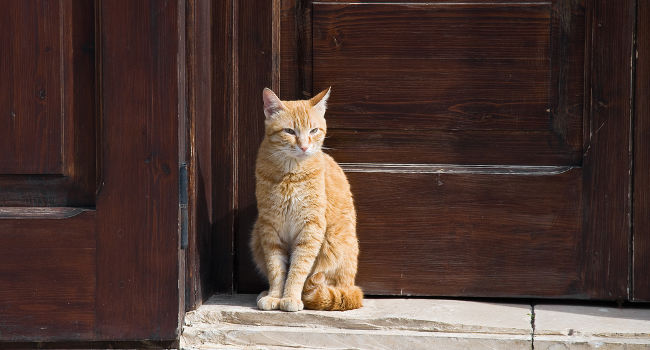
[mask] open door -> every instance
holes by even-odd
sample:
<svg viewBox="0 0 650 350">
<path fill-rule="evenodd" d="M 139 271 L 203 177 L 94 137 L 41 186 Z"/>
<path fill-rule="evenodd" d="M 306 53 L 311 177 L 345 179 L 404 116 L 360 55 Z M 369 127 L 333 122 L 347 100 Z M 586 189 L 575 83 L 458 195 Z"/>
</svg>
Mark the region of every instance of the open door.
<svg viewBox="0 0 650 350">
<path fill-rule="evenodd" d="M 0 20 L 0 193 L 0 341 L 79 341 L 174 340 L 178 336 L 179 298 L 179 170 L 179 127 L 182 56 L 183 1 L 146 1 L 26 0 L 3 2 Z"/>
</svg>

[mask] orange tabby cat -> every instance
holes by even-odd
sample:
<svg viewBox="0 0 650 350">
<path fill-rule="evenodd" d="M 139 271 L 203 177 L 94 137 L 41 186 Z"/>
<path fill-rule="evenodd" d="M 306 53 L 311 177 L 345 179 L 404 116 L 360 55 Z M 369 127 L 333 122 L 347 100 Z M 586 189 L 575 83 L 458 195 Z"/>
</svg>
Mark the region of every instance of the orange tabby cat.
<svg viewBox="0 0 650 350">
<path fill-rule="evenodd" d="M 361 289 L 355 285 L 359 247 L 356 235 L 356 216 L 349 184 L 342 170 L 332 158 L 321 151 L 327 128 L 324 116 L 330 91 L 326 90 L 309 100 L 295 101 L 282 101 L 268 88 L 263 93 L 266 132 L 258 154 L 256 166 L 256 193 L 259 215 L 252 232 L 251 247 L 256 265 L 268 279 L 270 289 L 258 295 L 257 306 L 263 310 L 280 309 L 286 311 L 298 311 L 304 308 L 324 310 L 347 310 L 361 307 L 363 296 Z"/>
</svg>

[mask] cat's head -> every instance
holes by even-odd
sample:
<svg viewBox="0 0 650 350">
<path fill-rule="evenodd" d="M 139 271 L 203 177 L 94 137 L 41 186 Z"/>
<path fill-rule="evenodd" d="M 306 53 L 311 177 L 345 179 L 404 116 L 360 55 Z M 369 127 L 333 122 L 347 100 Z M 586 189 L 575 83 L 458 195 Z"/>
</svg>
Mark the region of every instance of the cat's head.
<svg viewBox="0 0 650 350">
<path fill-rule="evenodd" d="M 272 90 L 265 88 L 263 92 L 266 138 L 272 148 L 273 153 L 280 154 L 285 157 L 302 160 L 320 152 L 327 130 L 326 122 L 324 117 L 327 103 L 330 93 L 330 88 L 324 90 L 309 100 L 289 101 L 281 101 Z"/>
</svg>

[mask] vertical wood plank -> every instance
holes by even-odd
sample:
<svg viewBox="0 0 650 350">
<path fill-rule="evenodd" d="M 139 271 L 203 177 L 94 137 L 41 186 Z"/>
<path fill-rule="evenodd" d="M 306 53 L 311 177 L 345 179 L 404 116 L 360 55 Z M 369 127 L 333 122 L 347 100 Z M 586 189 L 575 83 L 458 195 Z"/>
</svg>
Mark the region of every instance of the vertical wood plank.
<svg viewBox="0 0 650 350">
<path fill-rule="evenodd" d="M 612 1 L 593 0 L 591 67 L 590 82 L 591 92 L 590 115 L 584 161 L 584 199 L 585 207 L 584 220 L 586 249 L 584 253 L 585 289 L 592 299 L 628 299 L 630 250 L 630 156 L 629 151 L 631 111 L 631 58 L 633 46 L 634 16 L 635 11 L 634 0 Z"/>
<path fill-rule="evenodd" d="M 280 84 L 279 97 L 285 100 L 293 100 L 311 98 L 312 94 L 312 6 L 309 0 L 281 0 L 280 17 L 277 30 L 279 37 L 279 66 Z"/>
<path fill-rule="evenodd" d="M 234 12 L 235 8 L 235 0 L 227 0 L 214 3 L 212 10 L 213 16 L 212 58 L 213 74 L 212 113 L 210 133 L 212 140 L 209 151 L 214 155 L 199 164 L 200 168 L 209 167 L 213 174 L 213 185 L 210 194 L 214 201 L 212 234 L 213 238 L 211 245 L 213 251 L 211 264 L 212 278 L 215 284 L 214 289 L 219 292 L 231 293 L 233 289 L 234 250 L 233 250 L 237 183 L 235 178 L 236 164 L 236 140 L 235 136 L 237 120 L 236 115 L 238 103 L 236 85 L 237 80 L 236 76 L 237 72 L 235 44 L 237 40 L 237 32 Z M 197 137 L 197 150 L 201 152 L 199 141 Z"/>
<path fill-rule="evenodd" d="M 236 4 L 237 34 L 235 38 L 238 73 L 235 77 L 237 82 L 236 89 L 238 96 L 237 107 L 234 117 L 236 121 L 236 135 L 237 173 L 236 177 L 237 208 L 236 231 L 236 271 L 254 271 L 253 263 L 248 244 L 253 223 L 257 214 L 255 195 L 255 182 L 254 175 L 256 154 L 264 132 L 264 123 L 263 104 L 261 94 L 264 87 L 277 88 L 274 84 L 273 45 L 273 5 L 278 0 L 258 2 L 252 7 L 248 1 L 240 0 Z M 240 279 L 235 282 L 238 290 L 253 290 L 261 288 L 259 276 L 247 273 L 237 275 Z"/>
<path fill-rule="evenodd" d="M 632 298 L 637 301 L 650 301 L 650 173 L 647 169 L 650 169 L 650 1 L 637 1 L 637 34 L 635 111 L 634 134 L 634 159 L 633 228 L 634 242 L 633 273 L 633 293 Z"/>
<path fill-rule="evenodd" d="M 212 21 L 212 3 L 208 0 L 189 0 L 188 4 L 187 17 L 187 50 L 190 135 L 191 148 L 189 172 L 190 210 L 189 237 L 186 262 L 186 301 L 185 306 L 187 310 L 196 308 L 213 292 L 215 281 L 212 275 L 213 269 L 213 216 L 213 200 L 220 200 L 213 196 L 212 123 L 212 35 L 211 31 Z"/>
<path fill-rule="evenodd" d="M 178 147 L 179 68 L 179 29 L 179 1 L 140 1 L 100 1 L 102 81 L 101 89 L 102 107 L 102 186 L 97 199 L 98 223 L 96 325 L 96 340 L 133 340 L 137 339 L 168 340 L 177 338 L 179 293 L 178 282 Z"/>
</svg>

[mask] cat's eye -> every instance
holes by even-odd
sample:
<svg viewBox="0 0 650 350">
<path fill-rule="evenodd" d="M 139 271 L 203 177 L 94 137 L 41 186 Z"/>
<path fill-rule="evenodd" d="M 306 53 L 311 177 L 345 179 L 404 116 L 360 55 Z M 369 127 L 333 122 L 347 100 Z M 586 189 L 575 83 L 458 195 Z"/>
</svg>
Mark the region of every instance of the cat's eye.
<svg viewBox="0 0 650 350">
<path fill-rule="evenodd" d="M 295 131 L 293 129 L 289 128 L 284 128 L 283 131 L 291 135 L 295 135 Z"/>
<path fill-rule="evenodd" d="M 310 134 L 314 134 L 318 132 L 319 129 L 317 128 L 312 129 L 310 130 Z"/>
</svg>

